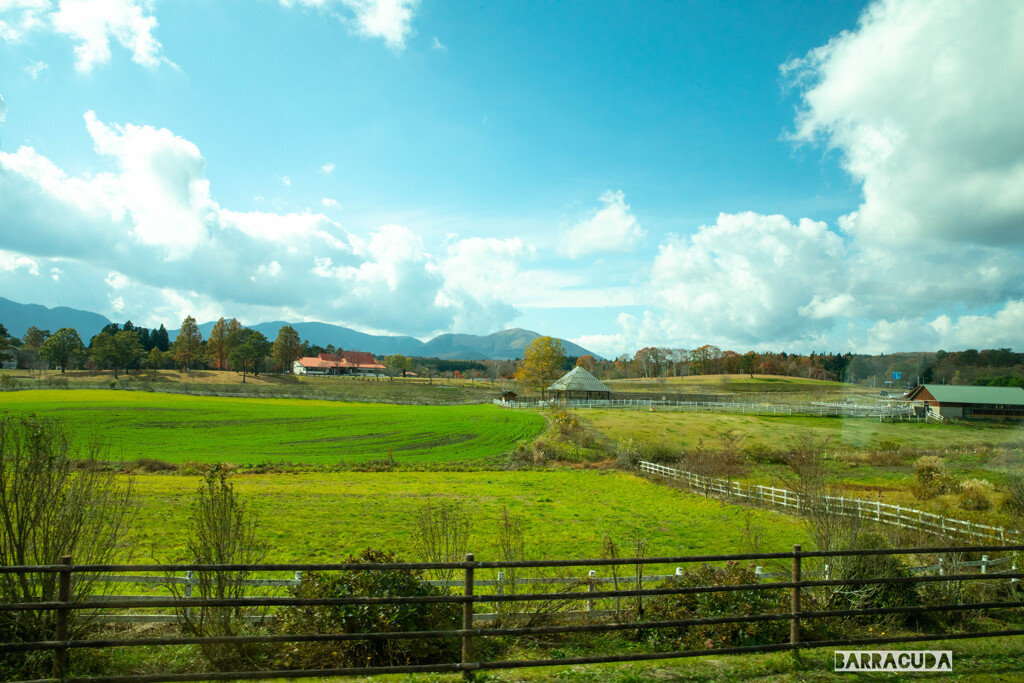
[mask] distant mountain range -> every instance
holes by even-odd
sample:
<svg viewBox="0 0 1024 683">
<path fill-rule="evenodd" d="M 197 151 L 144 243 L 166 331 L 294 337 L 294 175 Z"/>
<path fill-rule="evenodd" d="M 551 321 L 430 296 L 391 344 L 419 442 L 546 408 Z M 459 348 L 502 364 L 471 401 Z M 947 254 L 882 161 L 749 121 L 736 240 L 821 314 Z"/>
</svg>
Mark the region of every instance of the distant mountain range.
<svg viewBox="0 0 1024 683">
<path fill-rule="evenodd" d="M 389 336 L 365 334 L 342 326 L 316 322 L 287 323 L 283 320 L 249 325 L 271 340 L 275 339 L 281 327 L 288 324 L 295 328 L 301 338 L 315 345 L 324 346 L 330 344 L 340 349 L 368 351 L 378 356 L 396 354 L 456 360 L 502 360 L 519 358 L 528 343 L 541 334 L 518 328 L 501 331 L 489 335 L 443 334 L 425 342 L 409 336 Z M 111 321 L 100 314 L 64 307 L 50 309 L 40 305 L 22 304 L 0 297 L 0 323 L 4 324 L 11 335 L 21 337 L 31 325 L 53 332 L 62 327 L 71 327 L 77 330 L 85 343 Z M 561 338 L 568 356 L 596 355 L 584 348 Z M 207 338 L 216 321 L 211 321 L 198 325 L 203 336 Z M 178 330 L 169 330 L 170 340 L 176 339 Z"/>
<path fill-rule="evenodd" d="M 77 331 L 85 343 L 111 321 L 99 314 L 66 307 L 48 308 L 40 305 L 19 303 L 0 297 L 0 322 L 7 328 L 9 335 L 21 338 L 30 327 L 34 326 L 52 333 L 61 328 L 70 327 Z"/>
</svg>

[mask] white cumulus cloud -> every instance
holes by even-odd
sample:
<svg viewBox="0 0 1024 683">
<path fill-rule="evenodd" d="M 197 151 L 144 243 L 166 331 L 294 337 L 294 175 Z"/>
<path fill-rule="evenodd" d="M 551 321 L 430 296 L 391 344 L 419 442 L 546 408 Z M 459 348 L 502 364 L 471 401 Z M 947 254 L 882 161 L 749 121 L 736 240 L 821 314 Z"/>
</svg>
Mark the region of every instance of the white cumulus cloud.
<svg viewBox="0 0 1024 683">
<path fill-rule="evenodd" d="M 998 245 L 1019 244 L 1024 205 L 1024 90 L 1011 84 L 1024 83 L 1024 4 L 1014 0 L 993 0 L 981 3 L 920 0 L 886 0 L 872 4 L 864 13 L 856 30 L 844 33 L 782 68 L 799 83 L 803 104 L 793 137 L 803 141 L 822 140 L 840 152 L 846 170 L 864 186 L 862 206 L 841 221 L 843 229 L 865 241 L 905 246 L 925 239 Z"/>
<path fill-rule="evenodd" d="M 423 335 L 452 329 L 452 325 L 485 319 L 498 328 L 511 320 L 516 312 L 503 303 L 503 289 L 485 290 L 487 272 L 512 274 L 503 259 L 516 258 L 526 250 L 515 241 L 483 246 L 453 241 L 448 256 L 438 260 L 410 227 L 386 224 L 364 235 L 353 234 L 322 214 L 306 212 L 284 214 L 228 211 L 213 201 L 202 155 L 194 144 L 162 128 L 101 122 L 91 111 L 84 118 L 98 155 L 116 170 L 74 177 L 28 146 L 13 153 L 0 152 L 0 223 L 13 229 L 0 231 L 0 292 L 33 291 L 33 299 L 137 318 L 176 324 L 185 313 L 204 320 L 226 314 L 253 321 L 287 318 L 335 322 L 366 330 Z M 450 261 L 462 263 L 462 268 L 442 267 Z M 54 279 L 37 277 L 41 271 L 57 275 Z"/>
<path fill-rule="evenodd" d="M 620 252 L 631 249 L 645 234 L 635 216 L 631 213 L 630 206 L 625 203 L 625 194 L 621 191 L 606 190 L 599 199 L 604 206 L 576 224 L 564 233 L 561 240 L 560 251 L 572 258 L 588 254 L 604 252 Z"/>
<path fill-rule="evenodd" d="M 151 2 L 147 0 L 61 0 L 57 3 L 46 0 L 4 0 L 0 5 L 0 38 L 13 42 L 21 40 L 25 34 L 38 30 L 49 31 L 68 37 L 75 44 L 76 69 L 86 74 L 97 66 L 108 63 L 111 58 L 111 42 L 114 41 L 132 53 L 132 60 L 140 65 L 152 68 L 164 63 L 172 64 L 162 54 L 162 46 L 153 34 L 158 22 L 151 12 Z M 46 65 L 41 62 L 35 62 L 27 68 L 34 79 Z"/>
<path fill-rule="evenodd" d="M 701 227 L 693 236 L 671 238 L 661 245 L 654 261 L 651 282 L 653 300 L 661 305 L 670 332 L 679 338 L 693 341 L 718 339 L 749 344 L 771 339 L 794 341 L 812 335 L 821 324 L 810 319 L 848 315 L 841 304 L 850 300 L 842 294 L 846 283 L 843 261 L 846 251 L 841 237 L 828 229 L 825 223 L 804 219 L 794 223 L 782 215 L 767 216 L 748 212 L 739 214 L 721 214 L 714 225 Z"/>
<path fill-rule="evenodd" d="M 446 284 L 439 295 L 442 302 L 457 311 L 455 329 L 466 329 L 494 331 L 518 315 L 518 311 L 509 301 L 524 285 L 524 277 L 520 270 L 520 261 L 533 252 L 520 238 L 499 239 L 495 238 L 466 238 L 454 242 L 447 247 L 447 256 L 439 265 Z"/>
<path fill-rule="evenodd" d="M 279 0 L 282 6 L 288 8 L 299 6 L 337 14 L 340 19 L 352 27 L 353 32 L 367 37 L 383 39 L 388 46 L 399 51 L 404 49 L 407 38 L 413 33 L 412 22 L 420 0 Z"/>
</svg>

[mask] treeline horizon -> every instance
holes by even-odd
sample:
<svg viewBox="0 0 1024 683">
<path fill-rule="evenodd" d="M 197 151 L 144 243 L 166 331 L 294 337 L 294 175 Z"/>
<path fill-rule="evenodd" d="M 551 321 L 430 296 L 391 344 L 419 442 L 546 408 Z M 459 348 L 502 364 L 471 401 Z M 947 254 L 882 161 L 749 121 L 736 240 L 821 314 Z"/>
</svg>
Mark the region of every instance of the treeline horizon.
<svg viewBox="0 0 1024 683">
<path fill-rule="evenodd" d="M 924 351 L 875 354 L 816 352 L 805 354 L 773 351 L 740 353 L 712 345 L 704 345 L 694 349 L 645 347 L 632 354 L 622 354 L 614 359 L 600 359 L 592 355 L 566 356 L 561 364 L 564 372 L 580 364 L 600 379 L 652 379 L 698 375 L 770 375 L 852 383 L 873 381 L 879 386 L 913 386 L 930 383 L 1024 386 L 1024 354 L 1008 348 Z M 129 320 L 122 324 L 110 323 L 81 347 L 80 358 L 66 357 L 91 370 L 114 362 L 126 369 L 173 369 L 181 360 L 181 355 L 176 353 L 165 325 L 155 328 L 138 327 Z M 406 359 L 408 371 L 437 376 L 501 379 L 511 378 L 520 359 L 496 360 L 460 360 L 413 356 Z M 21 339 L 10 336 L 0 323 L 0 350 L 14 349 L 19 367 L 31 369 L 39 365 L 41 347 L 52 335 L 49 330 L 30 327 Z M 133 333 L 138 343 L 138 351 L 116 361 L 96 362 L 103 355 L 94 353 L 94 346 L 125 332 Z M 232 369 L 223 352 L 206 354 L 210 339 L 202 339 L 195 328 L 193 342 L 197 347 L 190 356 L 189 366 L 205 365 L 212 369 Z M 329 344 L 322 346 L 295 339 L 292 346 L 301 358 L 321 353 L 341 353 L 345 349 Z M 288 372 L 292 369 L 275 362 L 272 369 Z M 241 325 L 233 318 L 230 322 L 240 329 Z"/>
<path fill-rule="evenodd" d="M 705 345 L 692 350 L 657 347 L 645 347 L 632 355 L 623 354 L 613 360 L 598 360 L 591 356 L 584 356 L 578 362 L 600 379 L 654 379 L 671 376 L 749 374 L 786 376 L 851 383 L 874 381 L 883 387 L 887 382 L 897 386 L 913 386 L 931 383 L 1024 386 L 1024 355 L 1007 348 L 956 351 L 902 352 L 883 354 L 828 353 L 748 352 L 742 354 L 712 345 Z"/>
</svg>

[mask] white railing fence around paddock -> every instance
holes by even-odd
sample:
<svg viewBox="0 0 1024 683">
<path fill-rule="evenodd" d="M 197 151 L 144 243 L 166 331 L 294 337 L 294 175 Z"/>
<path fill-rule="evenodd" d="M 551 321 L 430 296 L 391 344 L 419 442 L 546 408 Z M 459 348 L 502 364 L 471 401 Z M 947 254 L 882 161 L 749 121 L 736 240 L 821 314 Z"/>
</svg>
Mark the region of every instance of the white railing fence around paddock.
<svg viewBox="0 0 1024 683">
<path fill-rule="evenodd" d="M 815 504 L 824 507 L 825 511 L 843 516 L 850 516 L 893 526 L 924 531 L 951 538 L 979 539 L 999 543 L 1016 543 L 1021 536 L 1017 531 L 953 518 L 899 505 L 839 496 L 822 496 Z M 703 476 L 689 472 L 641 460 L 639 464 L 640 471 L 665 477 L 684 484 L 693 491 L 718 497 L 735 498 L 798 511 L 805 507 L 800 494 L 785 489 Z"/>
<path fill-rule="evenodd" d="M 494 398 L 493 403 L 501 407 L 518 409 L 525 408 L 563 407 L 570 409 L 598 409 L 658 412 L 708 412 L 782 416 L 803 415 L 829 417 L 850 417 L 903 420 L 917 419 L 912 408 L 902 405 L 868 405 L 843 403 L 779 404 L 748 403 L 728 401 L 658 401 L 647 399 L 621 399 L 593 400 L 575 399 L 560 401 L 504 401 Z"/>
</svg>

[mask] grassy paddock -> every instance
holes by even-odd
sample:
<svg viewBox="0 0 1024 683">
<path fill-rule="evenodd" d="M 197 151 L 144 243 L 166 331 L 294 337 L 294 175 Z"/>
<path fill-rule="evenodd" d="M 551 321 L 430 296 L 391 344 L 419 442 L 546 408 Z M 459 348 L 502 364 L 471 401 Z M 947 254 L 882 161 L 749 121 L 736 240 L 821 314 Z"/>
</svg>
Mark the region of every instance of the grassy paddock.
<svg viewBox="0 0 1024 683">
<path fill-rule="evenodd" d="M 885 423 L 863 418 L 774 417 L 727 414 L 609 411 L 585 411 L 576 413 L 612 444 L 631 439 L 637 444 L 652 443 L 679 454 L 697 447 L 700 442 L 712 451 L 721 447 L 714 435 L 731 429 L 747 435 L 740 448 L 761 447 L 784 453 L 793 450 L 800 436 L 812 435 L 818 445 L 826 440 L 824 465 L 835 494 L 900 504 L 954 517 L 998 525 L 1008 524 L 998 504 L 1005 496 L 997 491 L 992 497 L 993 507 L 984 513 L 961 509 L 956 491 L 924 501 L 913 496 L 914 462 L 923 454 L 937 454 L 957 481 L 973 478 L 987 479 L 999 487 L 1007 475 L 1019 473 L 1024 467 L 1024 425 L 1009 423 Z M 747 458 L 740 479 L 751 483 L 786 486 L 787 467 L 780 463 Z"/>
<path fill-rule="evenodd" d="M 273 548 L 267 562 L 332 562 L 369 547 L 396 551 L 403 558 L 413 560 L 413 530 L 417 513 L 427 501 L 453 500 L 465 505 L 474 522 L 469 546 L 479 560 L 496 560 L 498 520 L 504 505 L 524 519 L 528 551 L 538 558 L 599 558 L 605 533 L 624 546 L 636 535 L 648 539 L 650 556 L 736 552 L 743 546 L 748 522 L 768 550 L 787 550 L 795 543 L 807 543 L 807 534 L 797 520 L 768 511 L 751 510 L 688 494 L 619 471 L 575 470 L 563 471 L 436 473 L 338 473 L 237 475 L 232 478 L 236 490 L 259 517 L 263 536 Z M 189 501 L 202 480 L 188 476 L 141 475 L 134 478 L 141 504 L 137 527 L 144 541 L 139 547 L 140 559 L 178 560 L 183 552 Z"/>
<path fill-rule="evenodd" d="M 543 417 L 531 412 L 502 410 L 492 405 L 436 406 L 389 405 L 300 400 L 202 397 L 144 392 L 36 390 L 0 393 L 0 411 L 60 418 L 82 441 L 107 444 L 111 460 L 157 459 L 172 462 L 229 462 L 241 464 L 282 463 L 326 465 L 361 462 L 392 457 L 399 463 L 432 463 L 473 460 L 510 451 L 519 441 L 533 439 L 544 427 Z"/>
<path fill-rule="evenodd" d="M 889 423 L 866 418 L 786 417 L 688 412 L 683 413 L 603 410 L 588 410 L 579 414 L 610 440 L 629 438 L 657 442 L 679 450 L 694 448 L 702 439 L 707 446 L 712 446 L 714 433 L 734 429 L 747 435 L 746 445 L 756 442 L 772 448 L 785 449 L 791 447 L 795 433 L 812 434 L 818 441 L 829 439 L 828 450 L 852 450 L 876 448 L 885 441 L 897 443 L 904 448 L 932 449 L 993 447 L 1000 445 L 1019 448 L 1024 439 L 1024 426 L 1004 423 L 965 423 L 958 425 L 926 423 Z"/>
</svg>

